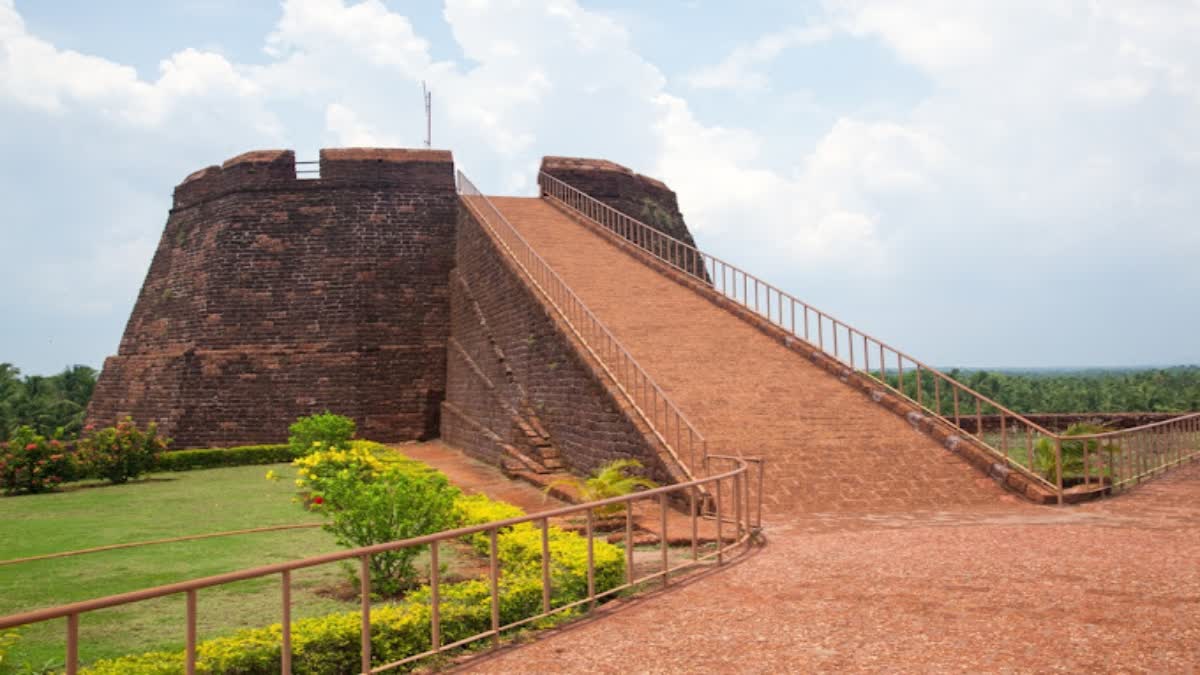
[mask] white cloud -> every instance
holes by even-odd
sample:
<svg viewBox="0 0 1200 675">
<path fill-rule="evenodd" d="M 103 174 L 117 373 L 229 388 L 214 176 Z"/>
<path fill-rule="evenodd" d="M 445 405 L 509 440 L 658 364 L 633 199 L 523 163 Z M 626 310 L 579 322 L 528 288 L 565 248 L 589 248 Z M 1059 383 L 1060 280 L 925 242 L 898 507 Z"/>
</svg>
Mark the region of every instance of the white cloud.
<svg viewBox="0 0 1200 675">
<path fill-rule="evenodd" d="M 724 235 L 736 231 L 739 238 L 756 244 L 772 256 L 784 256 L 795 262 L 827 268 L 854 268 L 858 273 L 875 276 L 890 272 L 886 253 L 888 233 L 881 228 L 881 214 L 873 199 L 879 195 L 936 191 L 935 175 L 947 164 L 947 153 L 937 140 L 920 131 L 893 123 L 840 119 L 809 154 L 799 159 L 789 174 L 762 168 L 763 141 L 749 131 L 705 126 L 697 122 L 683 100 L 665 94 L 658 100 L 664 111 L 655 125 L 663 141 L 655 173 L 666 177 L 675 188 L 692 229 L 702 234 Z"/>
<path fill-rule="evenodd" d="M 398 141 L 393 137 L 382 134 L 362 121 L 354 111 L 345 105 L 331 102 L 326 108 L 325 122 L 326 128 L 334 134 L 337 140 L 337 145 L 349 147 L 393 147 L 399 145 Z"/>
<path fill-rule="evenodd" d="M 769 88 L 769 77 L 760 69 L 773 61 L 786 50 L 797 47 L 827 41 L 833 34 L 831 27 L 824 25 L 794 27 L 765 35 L 749 45 L 736 48 L 723 60 L 717 64 L 696 70 L 685 77 L 687 84 L 696 89 L 762 90 Z"/>
</svg>

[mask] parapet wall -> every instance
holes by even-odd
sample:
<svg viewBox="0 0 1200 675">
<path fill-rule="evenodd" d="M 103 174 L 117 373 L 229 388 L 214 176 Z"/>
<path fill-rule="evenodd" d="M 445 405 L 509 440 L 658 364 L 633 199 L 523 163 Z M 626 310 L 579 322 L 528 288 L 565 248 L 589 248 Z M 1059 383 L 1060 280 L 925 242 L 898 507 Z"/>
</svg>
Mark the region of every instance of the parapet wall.
<svg viewBox="0 0 1200 675">
<path fill-rule="evenodd" d="M 279 150 L 250 152 L 189 175 L 176 189 L 174 206 L 116 356 L 107 359 L 87 416 L 98 424 L 129 414 L 141 422 L 157 421 L 178 447 L 281 441 L 295 417 L 328 409 L 355 418 L 363 435 L 385 442 L 437 436 L 439 407 L 444 394 L 446 346 L 449 333 L 449 274 L 453 266 L 456 195 L 451 154 L 443 151 L 351 148 L 321 151 L 319 179 L 297 179 L 293 152 Z"/>
<path fill-rule="evenodd" d="M 552 309 L 521 277 L 513 262 L 504 255 L 465 204 L 460 210 L 455 273 L 451 284 L 452 336 L 448 357 L 447 394 L 442 416 L 442 439 L 486 461 L 497 464 L 505 459 L 506 448 L 519 443 L 518 427 L 523 422 L 545 429 L 567 468 L 576 474 L 586 474 L 615 459 L 633 458 L 641 461 L 654 481 L 673 483 L 682 478 L 657 439 Z"/>
</svg>

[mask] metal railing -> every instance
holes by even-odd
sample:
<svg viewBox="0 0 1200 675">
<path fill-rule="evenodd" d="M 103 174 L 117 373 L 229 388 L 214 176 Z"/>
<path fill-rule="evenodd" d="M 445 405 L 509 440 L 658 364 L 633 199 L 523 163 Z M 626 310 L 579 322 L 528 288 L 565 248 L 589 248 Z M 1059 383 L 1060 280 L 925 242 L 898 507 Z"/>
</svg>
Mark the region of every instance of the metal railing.
<svg viewBox="0 0 1200 675">
<path fill-rule="evenodd" d="M 645 421 L 687 478 L 694 479 L 706 464 L 708 445 L 706 439 L 620 342 L 588 308 L 565 282 L 533 248 L 487 197 L 483 195 L 463 173 L 458 171 L 458 188 L 463 200 L 535 286 L 556 310 Z"/>
<path fill-rule="evenodd" d="M 186 617 L 184 666 L 188 675 L 195 673 L 197 650 L 198 591 L 235 582 L 278 575 L 281 597 L 281 673 L 292 673 L 292 571 L 357 558 L 360 567 L 361 673 L 379 673 L 489 637 L 497 641 L 504 632 L 577 607 L 594 608 L 599 600 L 657 579 L 666 587 L 671 575 L 713 560 L 720 566 L 729 554 L 749 541 L 761 520 L 761 488 L 756 514 L 750 494 L 751 477 L 746 459 L 712 455 L 709 460 L 727 462 L 733 468 L 696 480 L 475 526 L 461 528 L 408 539 L 258 567 L 7 616 L 0 618 L 0 630 L 57 619 L 66 618 L 66 674 L 77 674 L 80 616 L 98 610 L 181 594 L 185 596 Z M 371 578 L 369 565 L 372 555 L 406 548 L 430 546 L 430 649 L 378 666 L 373 666 L 371 636 Z M 480 532 L 489 535 L 489 575 L 491 628 L 453 643 L 442 644 L 439 551 L 440 544 Z M 502 625 L 500 621 L 498 584 L 501 571 L 496 538 L 501 529 L 524 523 L 535 523 L 541 530 L 541 561 L 542 601 L 539 613 Z M 551 602 L 552 587 L 549 542 L 550 519 L 584 514 L 587 543 L 587 597 L 555 607 Z M 625 583 L 599 592 L 596 587 L 594 550 L 596 509 L 619 504 L 625 507 Z M 656 502 L 660 512 L 661 563 L 657 571 L 637 576 L 633 564 L 633 503 L 647 500 Z M 668 498 L 689 502 L 691 558 L 672 566 L 668 554 Z M 700 550 L 699 521 L 714 520 L 716 549 L 702 554 Z M 702 491 L 715 494 L 711 516 L 701 514 Z M 762 480 L 760 463 L 758 481 Z"/>
<path fill-rule="evenodd" d="M 659 261 L 687 275 L 853 370 L 869 377 L 952 428 L 962 436 L 972 437 L 1008 466 L 1055 493 L 1060 504 L 1064 499 L 1065 484 L 1082 478 L 1084 487 L 1118 485 L 1113 476 L 1096 475 L 1087 461 L 1081 476 L 1064 476 L 1062 445 L 1080 437 L 1055 433 L 921 361 L 803 301 L 740 268 L 666 234 L 611 207 L 543 171 L 538 178 L 542 196 L 565 207 L 618 238 L 653 255 Z M 1195 435 L 1175 434 L 1170 442 L 1191 444 L 1168 452 L 1126 453 L 1126 474 L 1120 474 L 1123 486 L 1162 470 L 1167 456 L 1174 457 L 1173 462 L 1200 457 L 1200 443 Z M 1156 434 L 1152 424 L 1103 435 L 1109 441 L 1126 438 L 1140 445 L 1145 434 Z M 981 420 L 984 414 L 1000 417 L 1000 434 L 984 435 Z M 1052 457 L 1037 451 L 1043 438 L 1052 445 Z M 963 428 L 962 418 L 974 417 L 974 433 Z M 1188 416 L 1166 423 L 1186 426 Z"/>
<path fill-rule="evenodd" d="M 297 179 L 303 179 L 314 180 L 320 178 L 320 160 L 310 160 L 308 161 L 295 161 Z"/>
<path fill-rule="evenodd" d="M 1115 489 L 1125 487 L 1140 480 L 1195 459 L 1200 459 L 1200 412 L 1129 429 L 1103 433 L 1059 436 L 1055 441 L 1067 455 L 1077 467 L 1077 473 L 1082 473 L 1084 484 L 1108 485 Z"/>
</svg>

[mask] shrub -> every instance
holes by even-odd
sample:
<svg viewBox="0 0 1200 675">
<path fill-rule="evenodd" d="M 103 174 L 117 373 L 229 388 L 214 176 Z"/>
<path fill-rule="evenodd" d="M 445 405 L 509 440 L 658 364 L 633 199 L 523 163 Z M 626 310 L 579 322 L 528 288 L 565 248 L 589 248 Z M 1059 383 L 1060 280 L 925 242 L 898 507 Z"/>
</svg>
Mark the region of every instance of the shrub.
<svg viewBox="0 0 1200 675">
<path fill-rule="evenodd" d="M 349 472 L 339 473 L 324 482 L 319 509 L 330 518 L 323 528 L 332 534 L 340 545 L 354 547 L 385 543 L 433 533 L 451 528 L 455 524 L 454 499 L 460 493 L 439 473 L 405 471 L 397 467 L 392 467 L 368 480 Z M 417 572 L 412 561 L 425 547 L 406 547 L 372 555 L 369 562 L 372 586 L 381 595 L 390 596 L 415 585 Z"/>
<path fill-rule="evenodd" d="M 61 442 L 56 439 L 48 439 L 35 433 L 32 427 L 20 426 L 13 433 L 8 442 L 0 445 L 0 486 L 6 494 L 45 492 L 74 477 L 75 463 L 72 456 Z"/>
<path fill-rule="evenodd" d="M 1065 479 L 1084 476 L 1085 451 L 1092 464 L 1088 469 L 1090 474 L 1094 476 L 1108 475 L 1107 463 L 1100 460 L 1101 453 L 1120 453 L 1120 447 L 1114 443 L 1110 445 L 1094 439 L 1065 440 L 1062 441 L 1062 472 Z M 1047 438 L 1040 438 L 1034 446 L 1034 469 L 1050 482 L 1056 481 L 1055 452 L 1054 442 Z M 1098 424 L 1081 422 L 1069 426 L 1062 434 L 1067 437 L 1108 433 L 1113 430 Z"/>
<path fill-rule="evenodd" d="M 455 502 L 456 520 L 460 528 L 519 517 L 526 514 L 522 509 L 506 502 L 491 499 L 482 494 L 460 496 Z M 485 555 L 489 553 L 490 539 L 486 532 L 478 532 L 464 537 L 467 543 L 471 543 L 477 552 Z M 500 533 L 514 529 L 533 529 L 533 523 L 522 523 L 513 527 L 505 528 Z"/>
<path fill-rule="evenodd" d="M 295 461 L 299 477 L 295 483 L 311 506 L 325 513 L 330 519 L 324 528 L 334 535 L 339 544 L 350 547 L 389 542 L 448 529 L 458 522 L 454 504 L 460 494 L 441 473 L 422 463 L 410 459 L 379 444 L 367 441 L 351 441 L 346 448 L 319 446 L 316 451 Z M 384 595 L 392 595 L 415 584 L 417 574 L 412 562 L 422 549 L 407 548 L 371 556 L 372 588 Z"/>
<path fill-rule="evenodd" d="M 298 456 L 307 453 L 315 446 L 322 446 L 332 448 L 346 448 L 356 432 L 356 424 L 352 419 L 328 412 L 298 418 L 289 428 L 289 444 Z"/>
<path fill-rule="evenodd" d="M 105 479 L 115 484 L 124 483 L 152 470 L 156 465 L 159 454 L 166 450 L 171 440 L 158 435 L 157 425 L 152 422 L 142 430 L 128 417 L 114 426 L 92 432 L 79 441 L 79 456 L 89 475 Z"/>
<path fill-rule="evenodd" d="M 551 526 L 548 533 L 551 564 L 552 598 L 557 605 L 587 596 L 587 539 L 583 536 Z M 523 575 L 538 579 L 541 573 L 541 534 L 539 528 L 530 527 L 515 529 L 498 537 L 498 556 L 505 569 L 519 569 Z M 600 592 L 620 585 L 624 580 L 624 557 L 621 549 L 604 541 L 593 540 L 596 590 Z M 538 602 L 540 603 L 540 581 L 538 587 Z"/>
<path fill-rule="evenodd" d="M 223 448 L 184 450 L 169 451 L 159 455 L 156 469 L 163 471 L 184 471 L 211 468 L 282 463 L 294 461 L 297 457 L 291 446 L 284 444 L 258 445 Z"/>
<path fill-rule="evenodd" d="M 556 486 L 566 484 L 574 486 L 579 492 L 584 501 L 595 501 L 630 494 L 640 489 L 657 487 L 656 482 L 644 477 L 626 473 L 631 469 L 640 469 L 643 465 L 635 459 L 613 460 L 599 468 L 592 476 L 582 481 L 574 477 L 557 481 L 546 487 L 547 493 Z M 598 516 L 605 516 L 615 515 L 624 512 L 625 505 L 617 503 L 595 509 Z"/>
<path fill-rule="evenodd" d="M 371 481 L 386 471 L 395 470 L 417 474 L 441 474 L 424 463 L 413 460 L 374 442 L 358 440 L 352 441 L 344 448 L 329 447 L 319 445 L 292 463 L 298 468 L 297 487 L 312 497 L 323 496 L 329 481 L 345 473 L 365 482 Z"/>
</svg>

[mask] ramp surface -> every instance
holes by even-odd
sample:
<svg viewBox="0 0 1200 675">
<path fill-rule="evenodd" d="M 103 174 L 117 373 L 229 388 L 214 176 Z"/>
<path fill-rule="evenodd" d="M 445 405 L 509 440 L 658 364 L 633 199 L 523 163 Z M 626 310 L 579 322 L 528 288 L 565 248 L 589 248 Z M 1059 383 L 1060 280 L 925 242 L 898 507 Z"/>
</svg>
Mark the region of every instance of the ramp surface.
<svg viewBox="0 0 1200 675">
<path fill-rule="evenodd" d="M 625 253 L 603 236 L 541 199 L 492 197 L 493 203 L 617 337 L 708 439 L 711 452 L 738 452 L 767 459 L 764 508 L 769 516 L 803 512 L 867 513 L 946 509 L 968 505 L 999 505 L 1017 500 L 968 464 L 858 392 L 729 313 Z"/>
</svg>

